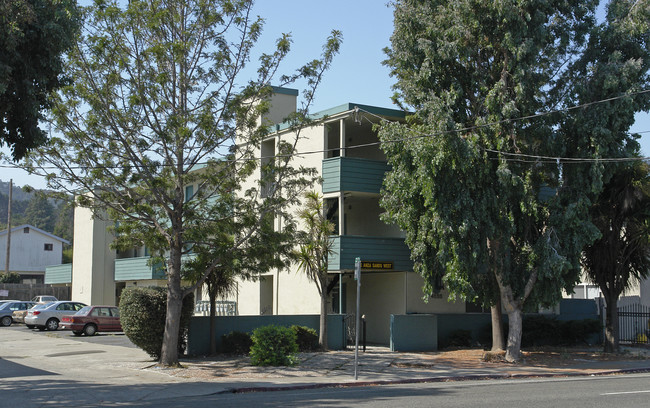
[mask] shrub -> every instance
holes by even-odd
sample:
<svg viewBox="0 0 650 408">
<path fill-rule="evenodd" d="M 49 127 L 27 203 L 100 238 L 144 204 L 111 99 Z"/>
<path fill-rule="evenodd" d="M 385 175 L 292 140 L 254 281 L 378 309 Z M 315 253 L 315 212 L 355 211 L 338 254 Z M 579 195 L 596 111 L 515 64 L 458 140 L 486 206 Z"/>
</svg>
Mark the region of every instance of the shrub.
<svg viewBox="0 0 650 408">
<path fill-rule="evenodd" d="M 162 347 L 166 313 L 167 290 L 163 287 L 138 287 L 125 289 L 121 295 L 119 308 L 121 325 L 125 334 L 133 344 L 140 348 L 156 359 L 160 358 Z M 184 298 L 180 321 L 179 344 L 179 353 L 183 353 L 185 345 L 187 331 L 194 307 L 194 295 L 190 294 Z"/>
<path fill-rule="evenodd" d="M 297 363 L 297 359 L 295 355 L 298 351 L 298 347 L 296 341 L 296 333 L 291 328 L 271 325 L 255 329 L 251 338 L 253 343 L 250 351 L 251 361 L 252 365 L 265 366 L 293 365 Z"/>
<path fill-rule="evenodd" d="M 588 343 L 591 338 L 599 333 L 601 329 L 600 322 L 595 319 L 591 319 L 564 321 L 559 321 L 555 316 L 548 317 L 540 315 L 530 315 L 523 318 L 523 325 L 522 346 L 539 346 L 543 345 L 556 346 L 560 345 L 567 346 Z"/>
<path fill-rule="evenodd" d="M 21 281 L 21 277 L 17 272 L 11 271 L 12 272 L 4 273 L 0 273 L 0 283 L 20 283 Z"/>
<path fill-rule="evenodd" d="M 450 333 L 447 339 L 446 346 L 453 347 L 470 347 L 472 342 L 472 338 L 471 331 L 469 330 L 458 329 Z"/>
<path fill-rule="evenodd" d="M 302 352 L 314 351 L 318 349 L 318 336 L 317 331 L 313 329 L 305 326 L 300 326 L 294 325 L 290 327 L 296 334 L 296 341 L 298 346 L 298 350 Z"/>
<path fill-rule="evenodd" d="M 252 340 L 250 334 L 244 332 L 236 331 L 231 332 L 222 336 L 222 340 L 223 350 L 225 353 L 236 354 L 249 354 L 252 344 Z"/>
</svg>

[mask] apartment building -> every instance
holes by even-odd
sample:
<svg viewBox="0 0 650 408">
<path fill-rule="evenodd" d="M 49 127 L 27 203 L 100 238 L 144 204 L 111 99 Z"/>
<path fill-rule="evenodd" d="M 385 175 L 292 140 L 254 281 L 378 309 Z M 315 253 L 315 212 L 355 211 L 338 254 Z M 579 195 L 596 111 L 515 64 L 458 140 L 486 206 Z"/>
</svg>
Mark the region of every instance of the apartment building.
<svg viewBox="0 0 650 408">
<path fill-rule="evenodd" d="M 323 195 L 328 218 L 336 225 L 332 238 L 335 252 L 329 259 L 329 272 L 331 276 L 331 313 L 356 314 L 356 282 L 353 276 L 356 258 L 361 258 L 360 313 L 366 317 L 368 343 L 388 344 L 390 337 L 390 315 L 395 314 L 426 313 L 466 313 L 465 302 L 448 303 L 446 292 L 435 298 L 423 299 L 423 279 L 414 272 L 409 250 L 404 241 L 404 234 L 395 225 L 387 225 L 380 220 L 381 209 L 379 202 L 384 173 L 389 170 L 385 155 L 378 145 L 378 138 L 373 126 L 382 120 L 401 121 L 406 115 L 401 111 L 353 103 L 346 103 L 312 115 L 315 123 L 301 131 L 293 164 L 316 168 L 322 178 L 322 184 L 313 188 Z M 320 301 L 316 286 L 294 267 L 290 270 L 267 273 L 258 282 L 240 282 L 236 299 L 240 314 L 314 314 L 320 312 Z M 297 89 L 275 88 L 268 118 L 284 118 L 296 108 Z M 279 140 L 294 140 L 296 132 L 284 123 L 275 123 L 271 128 L 276 130 L 263 142 L 259 157 L 273 157 Z M 259 180 L 251 179 L 248 186 L 253 186 Z"/>
</svg>

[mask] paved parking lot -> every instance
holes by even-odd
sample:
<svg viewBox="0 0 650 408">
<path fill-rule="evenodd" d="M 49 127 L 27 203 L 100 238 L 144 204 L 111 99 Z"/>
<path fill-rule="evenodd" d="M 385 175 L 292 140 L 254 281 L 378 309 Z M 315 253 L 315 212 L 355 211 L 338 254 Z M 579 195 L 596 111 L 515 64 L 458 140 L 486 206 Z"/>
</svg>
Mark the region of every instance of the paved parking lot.
<svg viewBox="0 0 650 408">
<path fill-rule="evenodd" d="M 15 323 L 8 327 L 0 327 L 0 336 L 4 331 L 29 332 L 44 336 L 61 338 L 88 343 L 102 345 L 109 345 L 129 347 L 135 347 L 124 333 L 97 333 L 96 335 L 89 337 L 84 335 L 82 336 L 74 336 L 71 331 L 67 330 L 45 331 L 40 331 L 36 329 L 28 329 L 25 325 Z"/>
</svg>

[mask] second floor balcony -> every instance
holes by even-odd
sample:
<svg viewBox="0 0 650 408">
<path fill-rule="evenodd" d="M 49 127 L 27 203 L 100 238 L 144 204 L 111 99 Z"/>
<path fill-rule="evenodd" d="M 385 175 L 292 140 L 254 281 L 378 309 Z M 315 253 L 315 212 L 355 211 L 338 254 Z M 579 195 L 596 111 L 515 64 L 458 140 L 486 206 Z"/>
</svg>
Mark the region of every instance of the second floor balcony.
<svg viewBox="0 0 650 408">
<path fill-rule="evenodd" d="M 350 191 L 368 193 L 379 194 L 385 174 L 390 168 L 388 164 L 382 161 L 359 158 L 347 157 L 335 157 L 333 158 L 325 159 L 322 164 L 323 190 L 324 194 L 342 191 Z"/>
<path fill-rule="evenodd" d="M 164 271 L 160 264 L 150 265 L 149 262 L 151 258 L 150 256 L 145 256 L 141 257 L 115 259 L 115 281 L 146 280 L 157 280 L 166 279 Z"/>
<path fill-rule="evenodd" d="M 410 251 L 403 238 L 376 237 L 360 236 L 332 236 L 334 254 L 329 257 L 328 269 L 331 271 L 346 270 L 353 270 L 355 266 L 355 260 L 357 257 L 361 258 L 362 263 L 367 262 L 381 265 L 366 267 L 361 268 L 365 270 L 396 271 L 409 271 L 413 270 L 413 264 L 410 258 Z M 387 264 L 391 264 L 392 268 Z"/>
</svg>

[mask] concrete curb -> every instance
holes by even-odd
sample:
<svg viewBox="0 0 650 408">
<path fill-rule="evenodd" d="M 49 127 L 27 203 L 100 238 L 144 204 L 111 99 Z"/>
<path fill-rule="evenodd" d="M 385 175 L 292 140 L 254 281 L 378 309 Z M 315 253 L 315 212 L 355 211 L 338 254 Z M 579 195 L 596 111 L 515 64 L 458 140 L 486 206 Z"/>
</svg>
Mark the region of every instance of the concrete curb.
<svg viewBox="0 0 650 408">
<path fill-rule="evenodd" d="M 271 386 L 257 387 L 242 387 L 232 388 L 215 393 L 212 395 L 225 394 L 283 391 L 314 389 L 364 387 L 390 385 L 450 382 L 515 379 L 538 378 L 588 377 L 595 376 L 602 376 L 646 373 L 650 372 L 650 367 L 646 368 L 622 369 L 594 372 L 552 373 L 527 374 L 523 373 L 491 374 L 487 375 L 443 376 L 413 379 L 395 380 L 384 380 L 368 381 L 321 383 L 294 385 Z"/>
</svg>

